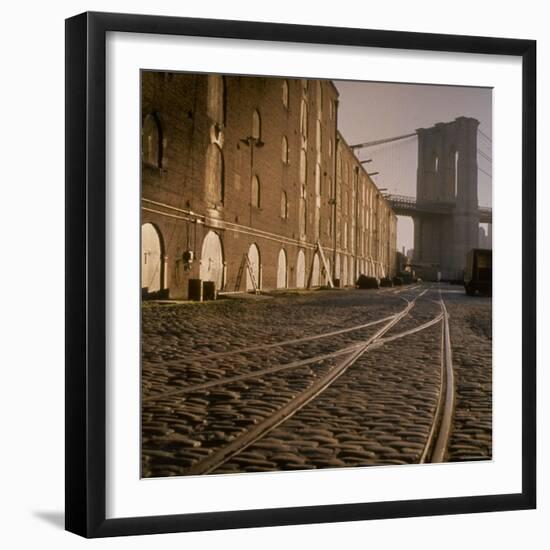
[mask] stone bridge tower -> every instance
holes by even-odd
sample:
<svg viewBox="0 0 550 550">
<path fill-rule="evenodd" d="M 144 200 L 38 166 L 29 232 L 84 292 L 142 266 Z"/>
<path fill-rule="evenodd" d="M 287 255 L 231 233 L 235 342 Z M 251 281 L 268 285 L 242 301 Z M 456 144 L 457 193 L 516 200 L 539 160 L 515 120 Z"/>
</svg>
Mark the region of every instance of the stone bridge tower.
<svg viewBox="0 0 550 550">
<path fill-rule="evenodd" d="M 419 274 L 425 270 L 425 278 L 434 278 L 439 270 L 443 279 L 462 278 L 467 251 L 478 246 L 479 216 L 477 182 L 477 132 L 479 122 L 474 118 L 460 117 L 449 123 L 438 123 L 430 128 L 416 130 L 418 138 L 417 203 L 424 212 L 414 215 L 414 260 Z"/>
</svg>

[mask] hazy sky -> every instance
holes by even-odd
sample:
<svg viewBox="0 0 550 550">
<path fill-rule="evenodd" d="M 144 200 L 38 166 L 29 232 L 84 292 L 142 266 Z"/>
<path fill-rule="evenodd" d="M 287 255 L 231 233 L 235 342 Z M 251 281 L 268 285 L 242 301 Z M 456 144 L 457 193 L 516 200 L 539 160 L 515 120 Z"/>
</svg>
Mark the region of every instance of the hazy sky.
<svg viewBox="0 0 550 550">
<path fill-rule="evenodd" d="M 475 117 L 480 123 L 479 129 L 491 139 L 492 133 L 492 90 L 487 88 L 342 81 L 334 81 L 340 95 L 338 126 L 343 136 L 350 145 L 414 132 L 418 128 L 433 126 L 436 122 L 449 122 L 460 116 Z M 387 188 L 388 192 L 414 196 L 416 192 L 417 141 L 415 137 L 381 146 L 361 149 L 357 152 L 360 159 L 374 159 L 365 166 L 369 172 L 381 172 L 372 178 L 379 188 Z M 490 141 L 478 133 L 478 165 L 478 189 L 479 205 L 492 206 L 492 179 L 486 174 L 491 174 L 491 162 L 486 157 L 492 157 Z M 403 245 L 407 250 L 413 246 L 413 228 L 411 219 L 399 217 L 397 244 L 400 251 Z"/>
</svg>

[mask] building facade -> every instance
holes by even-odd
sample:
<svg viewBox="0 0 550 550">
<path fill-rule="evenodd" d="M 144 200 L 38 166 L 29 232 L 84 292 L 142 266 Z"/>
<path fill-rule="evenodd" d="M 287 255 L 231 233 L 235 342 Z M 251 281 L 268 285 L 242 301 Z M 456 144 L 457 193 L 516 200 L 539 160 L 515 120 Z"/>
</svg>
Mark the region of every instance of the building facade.
<svg viewBox="0 0 550 550">
<path fill-rule="evenodd" d="M 169 73 L 143 71 L 142 76 L 142 191 L 141 195 L 142 235 L 141 284 L 145 294 L 187 298 L 190 280 L 214 281 L 217 291 L 228 292 L 261 289 L 317 287 L 328 283 L 330 277 L 340 286 L 353 286 L 360 272 L 379 277 L 393 275 L 396 249 L 396 216 L 337 130 L 338 92 L 330 80 L 314 80 Z"/>
</svg>

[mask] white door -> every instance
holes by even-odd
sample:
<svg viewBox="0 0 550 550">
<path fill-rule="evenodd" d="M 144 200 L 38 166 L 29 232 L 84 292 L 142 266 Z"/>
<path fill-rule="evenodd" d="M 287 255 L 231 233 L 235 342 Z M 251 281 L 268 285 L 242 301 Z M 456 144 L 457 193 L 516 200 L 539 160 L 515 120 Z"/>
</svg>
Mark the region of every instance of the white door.
<svg viewBox="0 0 550 550">
<path fill-rule="evenodd" d="M 279 253 L 278 259 L 277 276 L 277 288 L 287 288 L 287 263 L 286 254 L 284 250 L 285 249 L 281 249 Z"/>
<path fill-rule="evenodd" d="M 223 281 L 223 252 L 220 238 L 214 231 L 209 231 L 203 241 L 200 263 L 200 279 L 203 281 L 215 281 L 217 291 L 222 289 Z"/>
<path fill-rule="evenodd" d="M 141 235 L 141 245 L 142 249 L 141 262 L 141 288 L 147 288 L 148 292 L 154 292 L 161 289 L 162 265 L 162 253 L 160 236 L 154 225 L 150 223 L 142 224 Z"/>
<path fill-rule="evenodd" d="M 305 288 L 305 256 L 303 250 L 299 250 L 297 258 L 296 271 L 296 288 Z"/>
<path fill-rule="evenodd" d="M 342 257 L 342 264 L 341 268 L 342 278 L 342 286 L 345 286 L 344 287 L 348 285 L 348 276 L 349 278 L 348 269 L 348 258 L 347 256 L 343 254 Z"/>
<path fill-rule="evenodd" d="M 260 255 L 259 250 L 256 244 L 252 244 L 249 249 L 248 254 L 249 261 L 256 285 L 257 289 L 261 287 L 260 274 Z M 246 290 L 250 291 L 254 290 L 249 270 L 246 268 Z"/>
<path fill-rule="evenodd" d="M 316 287 L 320 286 L 320 264 L 319 257 L 318 253 L 315 253 L 313 259 L 311 279 L 311 285 L 312 287 Z"/>
</svg>

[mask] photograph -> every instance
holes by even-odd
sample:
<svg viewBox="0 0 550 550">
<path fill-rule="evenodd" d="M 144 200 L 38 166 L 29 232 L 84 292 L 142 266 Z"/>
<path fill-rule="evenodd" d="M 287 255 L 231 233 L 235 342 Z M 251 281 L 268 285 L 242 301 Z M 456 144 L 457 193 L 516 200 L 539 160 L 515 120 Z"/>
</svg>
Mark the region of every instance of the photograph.
<svg viewBox="0 0 550 550">
<path fill-rule="evenodd" d="M 493 88 L 415 83 L 298 78 L 281 75 L 217 74 L 148 69 L 140 70 L 140 131 L 135 157 L 140 164 L 141 290 L 135 280 L 128 280 L 141 304 L 140 352 L 141 478 L 264 473 L 371 467 L 427 467 L 434 463 L 491 461 L 493 457 L 492 180 Z"/>
</svg>

